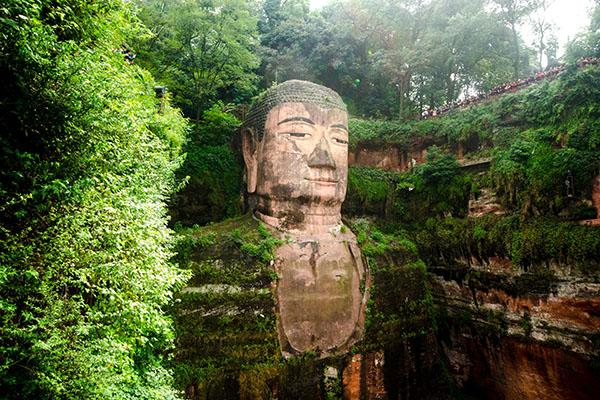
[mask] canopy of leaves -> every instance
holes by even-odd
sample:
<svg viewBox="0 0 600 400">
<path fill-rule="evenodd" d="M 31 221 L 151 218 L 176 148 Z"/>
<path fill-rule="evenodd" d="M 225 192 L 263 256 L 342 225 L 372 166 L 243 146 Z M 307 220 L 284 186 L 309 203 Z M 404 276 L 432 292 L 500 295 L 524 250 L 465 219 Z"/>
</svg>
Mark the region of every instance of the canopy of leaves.
<svg viewBox="0 0 600 400">
<path fill-rule="evenodd" d="M 187 276 L 168 261 L 171 256 L 171 233 L 166 227 L 165 201 L 173 189 L 175 168 L 180 164 L 180 149 L 185 131 L 185 120 L 167 104 L 162 105 L 152 92 L 154 83 L 149 73 L 125 63 L 121 55 L 113 51 L 126 36 L 136 33 L 136 20 L 120 1 L 9 1 L 0 8 L 0 127 L 3 133 L 0 143 L 0 202 L 3 216 L 0 230 L 0 379 L 4 398 L 119 399 L 174 399 L 171 373 L 161 365 L 173 338 L 170 322 L 161 309 L 171 301 L 173 290 L 182 285 Z"/>
<path fill-rule="evenodd" d="M 261 44 L 259 51 L 262 63 L 259 73 L 262 78 L 261 86 L 265 88 L 288 79 L 305 79 L 321 83 L 339 92 L 344 98 L 351 114 L 390 119 L 412 117 L 425 107 L 435 107 L 474 90 L 488 90 L 498 84 L 507 82 L 514 74 L 514 40 L 516 36 L 520 51 L 520 76 L 529 72 L 528 54 L 517 32 L 512 30 L 489 5 L 491 1 L 439 0 L 352 0 L 332 3 L 319 11 L 308 12 L 308 3 L 304 0 L 282 1 L 270 0 L 265 2 L 259 21 Z"/>
<path fill-rule="evenodd" d="M 237 135 L 240 122 L 235 116 L 226 112 L 224 104 L 217 104 L 205 111 L 202 123 L 184 147 L 186 158 L 184 163 L 177 173 L 182 177 L 190 176 L 190 180 L 185 188 L 177 194 L 177 198 L 183 203 L 187 203 L 188 207 L 181 207 L 194 211 L 178 215 L 180 222 L 185 225 L 206 224 L 210 222 L 240 215 L 241 211 L 241 199 L 243 180 L 243 162 L 240 149 L 240 141 Z"/>
<path fill-rule="evenodd" d="M 254 94 L 256 77 L 253 71 L 258 65 L 258 60 L 253 51 L 258 44 L 257 23 L 252 3 L 247 0 L 204 0 L 182 1 L 147 0 L 140 3 L 139 17 L 150 30 L 150 34 L 135 41 L 141 65 L 147 68 L 175 94 L 174 101 L 183 110 L 186 115 L 200 120 L 206 108 L 214 101 L 218 99 L 237 102 L 246 101 Z M 227 91 L 230 95 L 219 97 L 220 91 Z"/>
<path fill-rule="evenodd" d="M 350 144 L 351 150 L 395 144 L 400 152 L 406 152 L 423 143 L 437 143 L 442 148 L 428 147 L 427 163 L 416 167 L 413 174 L 406 174 L 414 190 L 409 196 L 405 189 L 392 191 L 392 181 L 386 178 L 362 173 L 354 177 L 361 169 L 350 170 L 346 211 L 354 213 L 362 209 L 354 203 L 357 197 L 364 200 L 378 198 L 380 202 L 362 207 L 363 211 L 406 221 L 413 220 L 415 212 L 422 217 L 451 211 L 455 215 L 460 215 L 460 205 L 464 206 L 470 190 L 476 190 L 467 176 L 463 178 L 452 155 L 439 152 L 444 148 L 456 148 L 456 143 L 477 142 L 475 150 L 485 156 L 491 156 L 492 167 L 489 182 L 509 210 L 518 210 L 523 217 L 534 215 L 558 215 L 565 212 L 570 203 L 565 182 L 571 175 L 575 198 L 589 198 L 593 179 L 600 171 L 600 115 L 598 107 L 600 99 L 600 69 L 592 66 L 581 69 L 573 65 L 556 79 L 542 82 L 512 94 L 503 95 L 490 103 L 456 111 L 444 116 L 423 121 L 406 122 L 350 119 Z M 423 193 L 427 193 L 427 199 L 419 198 L 423 207 L 417 210 L 410 204 Z M 379 182 L 389 189 L 376 191 L 380 196 L 369 195 Z M 390 213 L 390 202 L 411 212 L 399 210 Z M 404 178 L 399 175 L 393 182 L 402 182 Z"/>
</svg>

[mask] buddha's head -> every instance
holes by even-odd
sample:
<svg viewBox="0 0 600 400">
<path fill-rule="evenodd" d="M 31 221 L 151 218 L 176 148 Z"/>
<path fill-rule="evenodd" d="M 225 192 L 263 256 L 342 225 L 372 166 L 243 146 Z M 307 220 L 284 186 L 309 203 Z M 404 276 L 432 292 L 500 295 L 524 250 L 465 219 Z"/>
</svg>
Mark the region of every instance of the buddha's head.
<svg viewBox="0 0 600 400">
<path fill-rule="evenodd" d="M 339 95 L 330 89 L 307 81 L 291 80 L 269 89 L 253 104 L 242 130 L 243 153 L 247 169 L 247 191 L 257 197 L 256 208 L 262 215 L 277 219 L 282 227 L 300 227 L 304 224 L 332 224 L 339 221 L 340 209 L 346 193 L 348 149 L 348 134 L 347 111 Z"/>
</svg>

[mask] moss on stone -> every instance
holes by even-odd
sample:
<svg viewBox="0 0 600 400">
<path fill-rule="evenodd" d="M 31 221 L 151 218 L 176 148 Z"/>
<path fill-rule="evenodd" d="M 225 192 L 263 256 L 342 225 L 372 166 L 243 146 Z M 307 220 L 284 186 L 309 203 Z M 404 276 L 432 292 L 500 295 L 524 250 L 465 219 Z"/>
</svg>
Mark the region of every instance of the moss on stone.
<svg viewBox="0 0 600 400">
<path fill-rule="evenodd" d="M 177 385 L 197 397 L 265 399 L 275 396 L 279 398 L 326 398 L 331 391 L 323 375 L 325 368 L 332 365 L 341 373 L 349 361 L 350 354 L 321 359 L 311 352 L 301 357 L 285 359 L 281 356 L 277 337 L 275 303 L 271 282 L 278 278 L 261 254 L 243 251 L 244 246 L 274 246 L 269 235 L 253 217 L 246 216 L 216 225 L 182 231 L 178 257 L 181 267 L 192 270 L 193 276 L 188 287 L 180 292 L 172 312 L 176 330 L 176 350 L 173 362 Z M 354 226 L 356 233 L 364 237 L 362 242 L 363 260 L 371 266 L 372 279 L 369 289 L 371 293 L 365 330 L 362 338 L 352 349 L 353 353 L 385 350 L 391 354 L 404 354 L 405 349 L 427 347 L 433 331 L 432 302 L 426 284 L 426 267 L 418 258 L 416 248 L 406 237 L 387 235 L 370 228 L 365 222 Z M 434 347 L 432 356 L 437 359 Z M 368 289 L 363 281 L 363 290 Z"/>
</svg>

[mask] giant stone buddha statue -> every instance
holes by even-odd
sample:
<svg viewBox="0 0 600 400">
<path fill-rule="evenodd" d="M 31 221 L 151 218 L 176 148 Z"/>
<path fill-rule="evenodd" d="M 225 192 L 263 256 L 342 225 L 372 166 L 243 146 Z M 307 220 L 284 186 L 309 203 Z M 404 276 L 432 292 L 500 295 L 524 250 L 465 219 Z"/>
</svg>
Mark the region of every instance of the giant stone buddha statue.
<svg viewBox="0 0 600 400">
<path fill-rule="evenodd" d="M 284 243 L 276 251 L 275 269 L 279 276 L 276 287 L 279 341 L 283 355 L 290 356 L 312 351 L 323 357 L 347 351 L 361 336 L 368 293 L 361 293 L 362 281 L 368 279 L 354 234 L 342 224 L 340 209 L 346 193 L 348 162 L 348 125 L 346 108 L 340 96 L 331 89 L 305 81 L 291 80 L 271 88 L 255 101 L 242 128 L 242 141 L 246 172 L 247 187 L 255 217 L 261 220 Z"/>
</svg>

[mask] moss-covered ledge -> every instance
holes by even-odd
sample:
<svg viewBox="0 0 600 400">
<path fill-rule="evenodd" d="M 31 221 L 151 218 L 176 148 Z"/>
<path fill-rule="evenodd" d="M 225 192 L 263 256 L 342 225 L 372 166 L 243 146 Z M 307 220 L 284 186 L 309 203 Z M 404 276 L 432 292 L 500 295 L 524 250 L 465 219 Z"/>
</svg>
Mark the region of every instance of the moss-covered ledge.
<svg viewBox="0 0 600 400">
<path fill-rule="evenodd" d="M 417 398 L 446 398 L 447 383 L 443 377 L 436 347 L 432 301 L 426 284 L 427 270 L 418 258 L 415 246 L 404 237 L 387 236 L 375 231 L 363 220 L 348 223 L 357 236 L 364 260 L 371 268 L 370 296 L 363 338 L 346 354 L 321 359 L 310 352 L 303 356 L 286 359 L 281 354 L 277 337 L 274 287 L 277 276 L 271 268 L 275 247 L 279 244 L 255 218 L 248 214 L 240 218 L 213 225 L 181 231 L 176 260 L 182 268 L 191 270 L 193 275 L 188 286 L 179 293 L 171 313 L 176 328 L 176 346 L 173 361 L 177 385 L 191 398 L 294 399 L 370 397 L 378 393 L 394 398 L 407 395 Z M 367 290 L 369 282 L 365 281 L 360 290 Z"/>
</svg>

